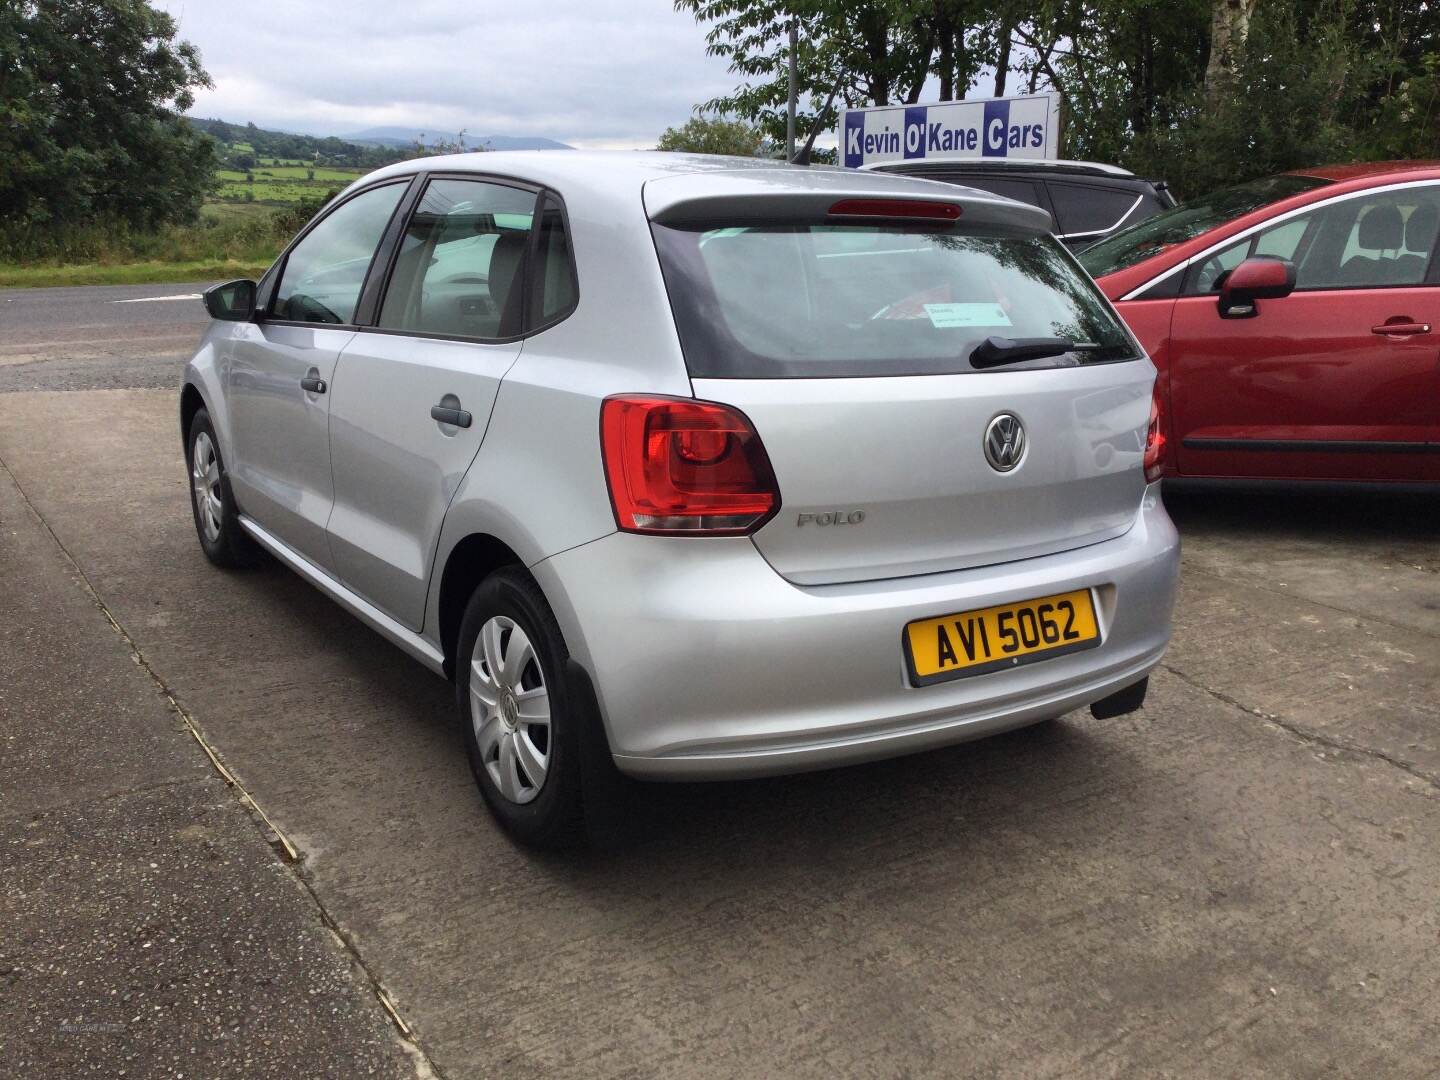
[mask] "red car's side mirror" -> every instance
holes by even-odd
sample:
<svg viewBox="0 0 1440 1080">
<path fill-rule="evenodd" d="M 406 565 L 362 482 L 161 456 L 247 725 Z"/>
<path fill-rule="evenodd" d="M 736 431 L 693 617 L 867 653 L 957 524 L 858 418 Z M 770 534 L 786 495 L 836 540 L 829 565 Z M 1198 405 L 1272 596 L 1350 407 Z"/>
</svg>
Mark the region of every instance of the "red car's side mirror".
<svg viewBox="0 0 1440 1080">
<path fill-rule="evenodd" d="M 1289 295 L 1294 290 L 1296 282 L 1296 267 L 1288 260 L 1264 256 L 1247 258 L 1221 279 L 1218 303 L 1219 314 L 1224 318 L 1250 318 L 1258 314 L 1256 301 L 1262 299 L 1278 299 Z"/>
</svg>

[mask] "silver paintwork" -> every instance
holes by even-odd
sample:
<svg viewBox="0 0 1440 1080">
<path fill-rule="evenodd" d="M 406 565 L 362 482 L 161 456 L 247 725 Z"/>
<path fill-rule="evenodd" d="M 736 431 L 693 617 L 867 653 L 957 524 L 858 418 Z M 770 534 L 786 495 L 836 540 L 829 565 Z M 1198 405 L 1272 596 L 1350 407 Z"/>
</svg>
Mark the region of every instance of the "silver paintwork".
<svg viewBox="0 0 1440 1080">
<path fill-rule="evenodd" d="M 1048 214 L 986 193 L 880 173 L 656 153 L 504 152 L 397 163 L 356 184 L 433 169 L 552 187 L 565 200 L 580 299 L 570 317 L 521 341 L 489 345 L 321 326 L 212 323 L 184 377 L 205 399 L 248 534 L 298 573 L 433 671 L 445 670 L 439 583 L 457 545 L 477 534 L 500 540 L 530 569 L 556 613 L 573 659 L 592 678 L 612 750 L 624 771 L 652 777 L 701 777 L 803 769 L 902 752 L 1041 719 L 1097 699 L 1147 673 L 1165 648 L 1179 550 L 1173 529 L 1140 471 L 1153 368 L 1145 362 L 937 377 L 794 380 L 693 380 L 688 376 L 648 225 L 651 215 L 677 220 L 719 208 L 765 218 L 851 196 L 957 200 L 970 220 L 995 220 L 1046 231 Z M 710 398 L 739 406 L 756 424 L 779 477 L 784 510 L 753 538 L 659 538 L 617 533 L 599 456 L 598 415 L 604 396 L 636 392 Z M 917 690 L 907 684 L 899 641 L 906 621 L 1083 587 L 1096 589 L 1105 641 L 1095 650 Z M 1024 419 L 1032 442 L 1020 467 L 1003 477 L 983 462 L 983 427 L 1000 410 Z M 452 393 L 475 418 L 469 430 L 436 423 L 427 409 Z M 838 511 L 864 516 L 861 527 L 797 529 L 797 520 Z M 307 396 L 298 383 L 313 367 L 331 391 Z"/>
</svg>

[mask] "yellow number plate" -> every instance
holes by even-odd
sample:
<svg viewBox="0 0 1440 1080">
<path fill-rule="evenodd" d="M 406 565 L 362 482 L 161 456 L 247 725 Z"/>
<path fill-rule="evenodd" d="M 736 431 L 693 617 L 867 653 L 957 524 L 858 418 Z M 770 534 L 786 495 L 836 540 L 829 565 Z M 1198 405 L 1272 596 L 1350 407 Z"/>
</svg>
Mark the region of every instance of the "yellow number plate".
<svg viewBox="0 0 1440 1080">
<path fill-rule="evenodd" d="M 908 623 L 903 642 L 909 674 L 916 686 L 1003 669 L 1100 645 L 1101 639 L 1090 590 L 1077 591 Z"/>
</svg>

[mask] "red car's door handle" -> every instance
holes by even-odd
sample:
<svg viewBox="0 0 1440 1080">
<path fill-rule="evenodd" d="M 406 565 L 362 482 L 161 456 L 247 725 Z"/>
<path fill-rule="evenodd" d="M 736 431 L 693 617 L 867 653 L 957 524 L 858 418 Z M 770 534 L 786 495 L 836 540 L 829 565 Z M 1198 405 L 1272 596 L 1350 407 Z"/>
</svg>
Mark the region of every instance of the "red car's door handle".
<svg viewBox="0 0 1440 1080">
<path fill-rule="evenodd" d="M 1408 321 L 1397 321 L 1388 322 L 1381 325 L 1372 327 L 1372 333 L 1379 335 L 1416 335 L 1427 334 L 1431 332 L 1431 325 L 1427 323 L 1419 323 Z"/>
</svg>

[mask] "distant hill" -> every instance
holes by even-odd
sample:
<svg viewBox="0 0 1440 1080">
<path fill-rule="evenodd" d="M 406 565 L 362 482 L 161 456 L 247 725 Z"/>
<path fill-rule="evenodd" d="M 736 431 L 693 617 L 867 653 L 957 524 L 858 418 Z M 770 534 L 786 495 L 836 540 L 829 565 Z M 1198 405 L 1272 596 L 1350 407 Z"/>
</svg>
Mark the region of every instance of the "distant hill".
<svg viewBox="0 0 1440 1080">
<path fill-rule="evenodd" d="M 187 117 L 191 124 L 216 138 L 222 145 L 222 165 L 247 171 L 264 158 L 287 160 L 349 168 L 372 169 L 391 162 L 414 156 L 416 144 L 422 137 L 426 148 L 433 148 L 439 143 L 450 144 L 456 141 L 456 134 L 395 127 L 378 127 L 341 137 L 300 133 L 259 128 L 252 123 L 240 124 L 214 119 Z M 509 136 L 467 136 L 463 145 L 472 150 L 572 149 L 565 144 L 541 137 Z"/>
<path fill-rule="evenodd" d="M 448 142 L 456 141 L 456 133 L 428 129 L 395 127 L 377 127 L 338 136 L 345 141 L 362 145 L 377 145 L 393 147 L 411 147 L 419 140 L 429 144 L 438 139 Z M 552 139 L 541 137 L 497 135 L 472 135 L 467 133 L 464 137 L 466 147 L 496 150 L 573 149 L 570 145 Z"/>
</svg>

